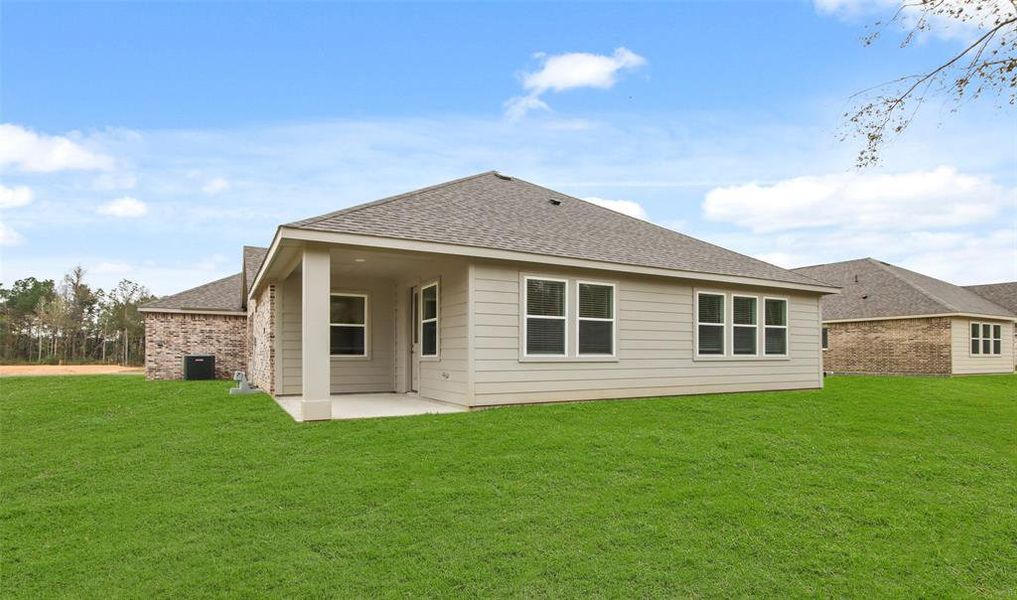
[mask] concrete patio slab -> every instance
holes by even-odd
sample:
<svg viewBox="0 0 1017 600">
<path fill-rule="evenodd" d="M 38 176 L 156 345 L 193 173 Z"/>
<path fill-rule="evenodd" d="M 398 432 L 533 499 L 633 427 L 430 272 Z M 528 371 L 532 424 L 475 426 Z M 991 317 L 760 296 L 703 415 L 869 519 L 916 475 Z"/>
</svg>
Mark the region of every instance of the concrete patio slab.
<svg viewBox="0 0 1017 600">
<path fill-rule="evenodd" d="M 469 409 L 463 406 L 421 398 L 415 394 L 389 393 L 367 393 L 363 394 L 343 394 L 331 396 L 332 410 L 332 420 L 356 419 L 465 412 Z M 301 421 L 300 412 L 301 396 L 278 396 L 275 400 L 294 420 Z"/>
</svg>

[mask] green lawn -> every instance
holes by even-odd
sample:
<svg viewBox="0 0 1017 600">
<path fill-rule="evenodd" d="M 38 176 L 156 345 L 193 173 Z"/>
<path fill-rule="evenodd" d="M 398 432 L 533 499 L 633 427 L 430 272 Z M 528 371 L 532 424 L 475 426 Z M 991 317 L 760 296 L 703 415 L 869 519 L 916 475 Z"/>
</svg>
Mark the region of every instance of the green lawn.
<svg viewBox="0 0 1017 600">
<path fill-rule="evenodd" d="M 727 395 L 521 407 L 459 414 L 297 425 L 266 396 L 228 398 L 224 382 L 146 382 L 135 376 L 19 378 L 0 380 L 2 465 L 0 589 L 6 597 L 207 596 L 518 596 L 535 597 L 760 596 L 1016 596 L 1017 592 L 1017 377 L 923 378 L 831 378 L 824 391 Z"/>
</svg>

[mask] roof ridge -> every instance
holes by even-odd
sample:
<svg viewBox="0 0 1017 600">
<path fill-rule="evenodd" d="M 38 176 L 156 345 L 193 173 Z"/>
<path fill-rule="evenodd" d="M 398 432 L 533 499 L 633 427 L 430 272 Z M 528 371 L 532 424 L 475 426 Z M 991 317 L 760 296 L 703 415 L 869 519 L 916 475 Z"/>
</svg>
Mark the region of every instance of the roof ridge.
<svg viewBox="0 0 1017 600">
<path fill-rule="evenodd" d="M 824 263 L 819 263 L 808 265 L 804 265 L 790 269 L 790 270 L 795 271 L 806 269 L 810 269 L 818 267 L 826 267 L 834 265 L 839 265 L 853 262 L 857 262 L 864 261 L 869 259 L 869 256 L 864 258 L 850 259 L 846 260 Z"/>
<path fill-rule="evenodd" d="M 958 286 L 967 289 L 979 287 L 987 287 L 1007 285 L 1017 285 L 1017 281 L 1003 281 L 1005 282 L 989 283 L 977 284 L 973 284 L 962 286 Z"/>
<path fill-rule="evenodd" d="M 958 312 L 962 312 L 960 308 L 930 291 L 920 284 L 903 278 L 900 274 L 893 270 L 898 269 L 921 276 L 928 277 L 916 272 L 869 257 L 865 259 L 871 262 L 888 273 L 895 278 L 918 291 L 928 298 L 937 303 L 946 309 Z M 937 280 L 949 285 L 960 288 L 961 287 L 942 280 Z"/>
<path fill-rule="evenodd" d="M 583 202 L 604 211 L 608 211 L 614 215 L 618 215 L 667 232 L 672 235 L 678 235 L 715 248 L 728 252 L 790 272 L 791 270 L 730 249 L 667 227 L 651 221 L 642 219 L 605 207 L 593 202 L 568 194 L 516 177 L 511 178 L 517 181 L 562 196 Z M 829 284 L 809 276 L 795 273 L 800 276 L 811 280 L 819 284 L 828 286 Z"/>
<path fill-rule="evenodd" d="M 497 175 L 498 171 L 491 170 L 424 187 L 345 208 L 319 215 L 288 223 L 282 226 L 306 226 L 330 218 L 385 204 L 424 192 L 431 191 L 487 175 Z"/>
</svg>

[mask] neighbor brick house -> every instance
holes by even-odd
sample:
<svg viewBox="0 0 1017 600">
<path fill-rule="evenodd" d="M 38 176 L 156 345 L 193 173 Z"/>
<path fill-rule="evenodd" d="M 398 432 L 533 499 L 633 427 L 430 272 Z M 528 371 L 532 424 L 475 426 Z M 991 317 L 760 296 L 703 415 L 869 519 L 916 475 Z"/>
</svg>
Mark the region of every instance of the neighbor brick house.
<svg viewBox="0 0 1017 600">
<path fill-rule="evenodd" d="M 150 379 L 179 379 L 183 377 L 183 357 L 188 354 L 210 354 L 216 356 L 216 375 L 220 378 L 231 378 L 236 371 L 246 371 L 249 360 L 250 325 L 246 308 L 246 291 L 249 284 L 265 256 L 268 249 L 248 246 L 243 248 L 243 268 L 241 272 L 180 293 L 155 300 L 141 307 L 145 323 L 146 376 Z"/>
<path fill-rule="evenodd" d="M 515 178 L 489 172 L 280 226 L 268 249 L 247 248 L 241 274 L 146 305 L 150 378 L 179 377 L 182 357 L 189 353 L 216 353 L 222 376 L 243 366 L 252 382 L 293 409 L 299 420 L 328 419 L 345 393 L 406 393 L 467 408 L 508 404 L 718 392 L 813 388 L 822 387 L 820 297 L 838 291 L 835 286 Z"/>
<path fill-rule="evenodd" d="M 866 374 L 922 374 L 951 375 L 1012 372 L 1014 365 L 1014 312 L 970 290 L 871 258 L 798 268 L 794 271 L 842 288 L 839 294 L 824 297 L 821 303 L 823 327 L 823 362 L 826 372 Z"/>
</svg>

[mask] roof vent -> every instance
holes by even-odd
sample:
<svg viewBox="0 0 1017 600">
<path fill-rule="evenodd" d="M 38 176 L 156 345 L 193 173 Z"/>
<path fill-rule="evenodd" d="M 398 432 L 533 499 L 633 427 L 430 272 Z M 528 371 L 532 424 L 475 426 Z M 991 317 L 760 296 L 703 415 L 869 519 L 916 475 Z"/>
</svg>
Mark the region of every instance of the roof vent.
<svg viewBox="0 0 1017 600">
<path fill-rule="evenodd" d="M 554 198 L 549 198 L 548 201 L 551 205 L 556 206 L 560 206 L 562 203 L 562 201 Z"/>
<path fill-rule="evenodd" d="M 862 299 L 865 300 L 869 298 L 869 295 L 866 294 L 861 296 Z"/>
<path fill-rule="evenodd" d="M 513 179 L 511 177 L 500 173 L 496 171 L 495 170 L 494 175 L 497 177 L 503 180 L 510 181 Z"/>
</svg>

